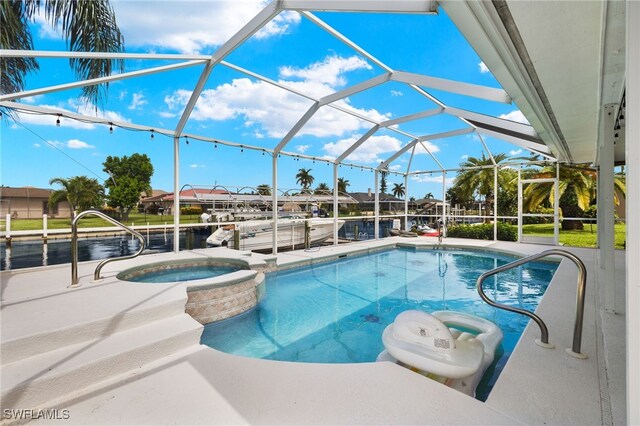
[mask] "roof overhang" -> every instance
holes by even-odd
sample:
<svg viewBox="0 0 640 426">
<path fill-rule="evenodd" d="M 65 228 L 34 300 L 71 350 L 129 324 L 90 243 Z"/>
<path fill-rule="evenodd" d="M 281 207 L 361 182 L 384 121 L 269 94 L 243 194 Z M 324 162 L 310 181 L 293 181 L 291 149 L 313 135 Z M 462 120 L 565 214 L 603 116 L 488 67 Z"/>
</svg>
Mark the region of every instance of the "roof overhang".
<svg viewBox="0 0 640 426">
<path fill-rule="evenodd" d="M 547 2 L 504 0 L 489 1 L 472 0 L 464 2 L 444 0 L 439 3 L 536 130 L 539 136 L 560 161 L 572 163 L 597 163 L 598 132 L 602 107 L 608 104 L 620 104 L 624 91 L 624 65 L 625 1 L 596 2 L 587 1 Z M 615 161 L 624 161 L 624 138 L 618 138 L 615 149 Z"/>
</svg>

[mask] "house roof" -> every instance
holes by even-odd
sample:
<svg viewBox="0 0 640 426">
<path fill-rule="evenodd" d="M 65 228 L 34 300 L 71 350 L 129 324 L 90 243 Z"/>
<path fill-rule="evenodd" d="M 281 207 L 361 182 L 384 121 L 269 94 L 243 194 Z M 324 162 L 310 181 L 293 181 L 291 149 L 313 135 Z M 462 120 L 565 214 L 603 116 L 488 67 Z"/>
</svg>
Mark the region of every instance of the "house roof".
<svg viewBox="0 0 640 426">
<path fill-rule="evenodd" d="M 52 189 L 47 189 L 31 187 L 0 187 L 0 198 L 6 199 L 7 198 L 22 198 L 33 199 L 35 198 L 48 199 L 50 195 L 53 191 Z"/>
<path fill-rule="evenodd" d="M 375 202 L 375 193 L 363 192 L 354 192 L 349 194 L 350 196 L 360 203 L 371 202 Z M 385 193 L 381 193 L 379 198 L 381 202 L 393 202 L 404 203 L 404 200 L 395 197 L 390 194 Z"/>
</svg>

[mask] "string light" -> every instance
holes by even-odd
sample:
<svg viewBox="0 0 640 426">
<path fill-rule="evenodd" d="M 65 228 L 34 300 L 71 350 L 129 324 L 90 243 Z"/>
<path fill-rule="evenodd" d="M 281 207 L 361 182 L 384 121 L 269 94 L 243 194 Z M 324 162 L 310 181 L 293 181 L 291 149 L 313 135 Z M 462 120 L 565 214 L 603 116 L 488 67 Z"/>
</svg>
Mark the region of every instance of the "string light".
<svg viewBox="0 0 640 426">
<path fill-rule="evenodd" d="M 109 131 L 110 134 L 113 134 L 113 123 L 108 123 L 110 124 Z"/>
<path fill-rule="evenodd" d="M 240 145 L 241 149 L 241 153 L 244 152 L 243 145 Z"/>
<path fill-rule="evenodd" d="M 154 138 L 154 131 L 153 129 L 151 130 L 150 139 L 153 140 Z"/>
<path fill-rule="evenodd" d="M 214 148 L 216 148 L 217 150 L 218 145 L 216 141 L 214 144 Z"/>
<path fill-rule="evenodd" d="M 187 145 L 189 145 L 189 141 L 187 137 L 188 136 L 185 136 L 185 140 Z"/>
<path fill-rule="evenodd" d="M 60 116 L 59 114 L 56 121 L 56 126 L 59 127 L 60 127 L 61 123 Z"/>
</svg>

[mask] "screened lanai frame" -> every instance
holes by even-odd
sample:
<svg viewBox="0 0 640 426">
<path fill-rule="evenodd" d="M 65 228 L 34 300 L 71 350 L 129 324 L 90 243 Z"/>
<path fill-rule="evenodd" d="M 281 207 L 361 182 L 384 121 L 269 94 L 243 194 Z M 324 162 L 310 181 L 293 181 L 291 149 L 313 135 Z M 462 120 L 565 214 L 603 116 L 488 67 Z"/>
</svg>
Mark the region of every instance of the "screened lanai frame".
<svg viewBox="0 0 640 426">
<path fill-rule="evenodd" d="M 180 63 L 144 69 L 93 79 L 0 95 L 0 106 L 20 112 L 50 115 L 126 129 L 149 132 L 174 138 L 174 211 L 179 211 L 180 199 L 179 165 L 180 161 L 179 141 L 183 138 L 267 153 L 272 157 L 272 206 L 278 206 L 278 159 L 281 155 L 317 161 L 327 161 L 333 165 L 333 242 L 338 243 L 338 178 L 340 165 L 353 166 L 374 171 L 375 203 L 374 212 L 375 238 L 379 238 L 380 206 L 379 177 L 395 159 L 410 151 L 410 157 L 406 171 L 394 173 L 403 175 L 406 190 L 410 177 L 428 173 L 442 173 L 442 221 L 446 222 L 446 174 L 460 170 L 444 167 L 424 142 L 469 134 L 475 134 L 493 164 L 485 167 L 494 169 L 494 206 L 497 205 L 498 168 L 505 166 L 520 166 L 526 162 L 502 162 L 497 164 L 484 138 L 490 136 L 503 140 L 545 158 L 545 162 L 555 162 L 556 158 L 532 126 L 467 110 L 447 106 L 422 87 L 508 104 L 513 101 L 507 92 L 500 89 L 394 70 L 312 13 L 317 11 L 422 14 L 437 14 L 438 3 L 432 0 L 400 0 L 396 1 L 364 0 L 288 0 L 272 2 L 211 55 L 37 51 L 2 50 L 0 54 L 6 57 L 176 60 Z M 315 97 L 229 62 L 224 59 L 283 11 L 295 11 L 372 63 L 384 70 L 382 74 L 320 98 Z M 184 132 L 185 127 L 212 72 L 218 66 L 223 66 L 307 99 L 314 102 L 273 149 Z M 79 114 L 15 102 L 22 98 L 186 68 L 195 66 L 204 67 L 175 129 L 165 129 Z M 333 161 L 303 154 L 284 151 L 288 144 L 321 107 L 327 106 L 369 123 L 373 126 Z M 390 81 L 401 83 L 438 106 L 431 109 L 391 119 L 381 122 L 334 103 Z M 376 167 L 348 162 L 348 157 L 381 128 L 407 137 L 411 140 Z M 415 135 L 400 129 L 400 124 L 435 116 L 441 114 L 457 118 L 466 128 L 425 135 Z M 440 168 L 433 170 L 410 171 L 417 146 L 421 147 Z M 174 214 L 174 250 L 179 252 L 179 214 Z M 277 253 L 277 227 L 273 226 L 273 253 Z M 497 239 L 497 222 L 499 217 L 494 207 L 494 239 Z M 405 227 L 408 227 L 408 200 L 405 194 Z M 556 245 L 558 209 L 555 202 L 554 211 Z M 522 222 L 521 209 L 519 209 L 518 224 L 520 231 Z M 278 211 L 273 207 L 273 220 L 278 221 Z"/>
</svg>

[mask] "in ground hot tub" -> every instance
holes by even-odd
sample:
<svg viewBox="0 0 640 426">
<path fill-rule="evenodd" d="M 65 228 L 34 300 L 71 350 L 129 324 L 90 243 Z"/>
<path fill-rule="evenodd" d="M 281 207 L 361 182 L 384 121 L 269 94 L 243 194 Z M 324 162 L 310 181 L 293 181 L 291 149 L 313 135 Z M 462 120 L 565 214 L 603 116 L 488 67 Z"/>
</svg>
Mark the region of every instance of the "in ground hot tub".
<svg viewBox="0 0 640 426">
<path fill-rule="evenodd" d="M 229 259 L 219 259 L 207 258 L 205 259 L 194 259 L 176 260 L 154 263 L 149 264 L 125 270 L 118 274 L 117 278 L 124 281 L 128 281 L 150 283 L 162 283 L 186 281 L 193 281 L 216 277 L 242 270 L 250 269 L 246 263 Z"/>
<path fill-rule="evenodd" d="M 198 321 L 203 324 L 226 319 L 244 312 L 256 306 L 263 292 L 264 274 L 255 270 L 251 270 L 248 263 L 240 259 L 212 258 L 194 258 L 152 263 L 128 269 L 119 273 L 116 277 L 121 280 L 139 283 L 186 283 L 188 299 L 184 310 Z"/>
</svg>

